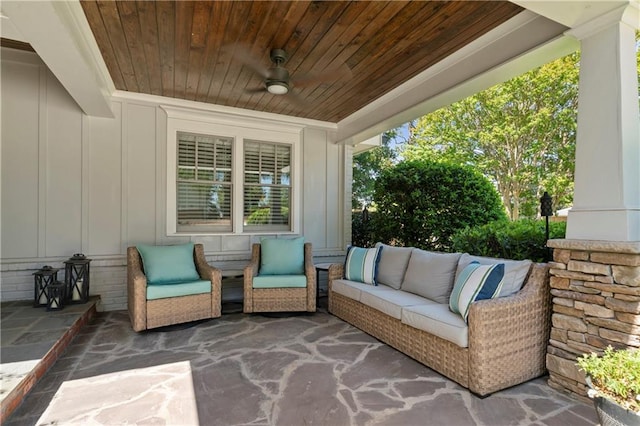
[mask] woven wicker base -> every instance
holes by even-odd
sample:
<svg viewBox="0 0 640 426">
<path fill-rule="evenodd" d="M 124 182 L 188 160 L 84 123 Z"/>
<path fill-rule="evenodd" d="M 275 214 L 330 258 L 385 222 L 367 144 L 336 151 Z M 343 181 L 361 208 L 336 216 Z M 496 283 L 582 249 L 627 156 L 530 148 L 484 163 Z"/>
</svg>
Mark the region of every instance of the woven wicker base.
<svg viewBox="0 0 640 426">
<path fill-rule="evenodd" d="M 193 295 L 153 300 L 147 301 L 147 328 L 153 328 L 180 323 L 209 318 L 212 318 L 212 310 L 211 295 L 207 293 L 203 294 Z"/>
<path fill-rule="evenodd" d="M 477 395 L 484 396 L 545 374 L 545 354 L 549 337 L 551 310 L 551 299 L 549 290 L 548 264 L 533 264 L 523 288 L 519 292 L 511 296 L 478 301 L 471 305 L 468 320 L 469 348 L 462 348 L 446 340 L 406 325 L 395 319 L 375 309 L 329 290 L 329 311 L 339 317 L 464 386 Z M 330 287 L 332 280 L 343 278 L 342 265 L 333 265 L 329 269 Z"/>
<path fill-rule="evenodd" d="M 303 311 L 307 311 L 307 288 L 272 288 L 268 289 L 253 289 L 252 296 L 253 312 L 280 312 Z"/>
<path fill-rule="evenodd" d="M 447 377 L 468 388 L 469 377 L 468 370 L 468 349 L 460 347 L 446 340 L 403 324 L 398 320 L 359 302 L 334 292 L 330 292 L 329 299 L 329 312 L 395 348 Z"/>
</svg>

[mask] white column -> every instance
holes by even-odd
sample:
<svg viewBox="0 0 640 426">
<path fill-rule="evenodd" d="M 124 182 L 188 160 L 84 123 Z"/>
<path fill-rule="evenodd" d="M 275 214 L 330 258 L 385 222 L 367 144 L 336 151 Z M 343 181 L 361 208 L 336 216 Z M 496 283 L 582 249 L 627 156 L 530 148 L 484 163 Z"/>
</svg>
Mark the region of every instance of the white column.
<svg viewBox="0 0 640 426">
<path fill-rule="evenodd" d="M 578 120 L 576 151 L 574 204 L 568 218 L 566 239 L 622 241 L 640 241 L 640 116 L 638 104 L 638 77 L 636 67 L 635 31 L 640 25 L 637 6 L 632 3 L 571 30 L 567 33 L 579 39 L 581 44 Z"/>
</svg>

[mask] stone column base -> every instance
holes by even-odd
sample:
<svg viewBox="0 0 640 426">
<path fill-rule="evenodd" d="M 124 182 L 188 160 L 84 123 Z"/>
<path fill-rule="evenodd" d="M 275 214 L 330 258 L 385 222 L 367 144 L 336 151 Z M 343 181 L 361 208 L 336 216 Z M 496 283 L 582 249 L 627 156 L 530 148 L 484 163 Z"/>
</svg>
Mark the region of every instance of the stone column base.
<svg viewBox="0 0 640 426">
<path fill-rule="evenodd" d="M 549 374 L 549 386 L 586 399 L 587 390 L 584 374 L 575 364 L 577 357 L 583 354 L 592 352 L 601 353 L 609 344 L 615 348 L 640 347 L 640 242 L 615 242 L 565 239 L 548 241 L 548 246 L 554 249 L 550 273 L 550 284 L 553 303 L 552 326 L 547 353 L 546 363 Z"/>
</svg>

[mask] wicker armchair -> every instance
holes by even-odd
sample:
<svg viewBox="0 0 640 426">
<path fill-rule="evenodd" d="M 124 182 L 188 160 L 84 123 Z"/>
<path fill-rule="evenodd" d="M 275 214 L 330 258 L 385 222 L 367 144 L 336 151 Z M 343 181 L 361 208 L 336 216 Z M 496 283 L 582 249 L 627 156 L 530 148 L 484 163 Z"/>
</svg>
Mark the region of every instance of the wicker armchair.
<svg viewBox="0 0 640 426">
<path fill-rule="evenodd" d="M 273 288 L 253 288 L 253 278 L 258 276 L 260 267 L 261 244 L 254 244 L 252 248 L 252 256 L 251 261 L 244 269 L 244 298 L 243 309 L 244 313 L 263 312 L 294 312 L 299 311 L 316 312 L 316 273 L 313 261 L 311 243 L 304 243 L 304 274 L 306 278 L 306 288 L 287 287 Z"/>
<path fill-rule="evenodd" d="M 174 297 L 170 297 L 151 300 L 147 300 L 147 278 L 144 273 L 141 255 L 136 247 L 128 247 L 127 252 L 128 310 L 133 330 L 138 331 L 203 319 L 221 317 L 221 271 L 209 265 L 205 258 L 202 244 L 195 244 L 193 257 L 196 269 L 201 279 L 211 281 L 211 292 Z"/>
</svg>

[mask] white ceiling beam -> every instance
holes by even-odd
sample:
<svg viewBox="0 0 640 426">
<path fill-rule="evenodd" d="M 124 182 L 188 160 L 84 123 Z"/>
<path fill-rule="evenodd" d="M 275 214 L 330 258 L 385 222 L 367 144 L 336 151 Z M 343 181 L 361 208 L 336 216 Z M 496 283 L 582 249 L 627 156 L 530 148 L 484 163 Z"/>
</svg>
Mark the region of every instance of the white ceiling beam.
<svg viewBox="0 0 640 426">
<path fill-rule="evenodd" d="M 355 113 L 339 122 L 337 140 L 342 143 L 354 145 L 373 136 L 446 106 L 577 50 L 579 44 L 571 37 L 563 35 L 567 27 L 529 11 L 524 11 L 461 49 L 402 85 L 379 98 Z"/>
<path fill-rule="evenodd" d="M 613 10 L 638 1 L 624 0 L 598 0 L 594 1 L 572 0 L 511 0 L 511 2 L 547 18 L 555 21 L 570 28 L 574 28 L 580 26 L 596 17 L 601 16 Z"/>
<path fill-rule="evenodd" d="M 105 117 L 113 117 L 110 99 L 115 88 L 87 22 L 79 1 L 1 1 L 0 6 L 3 15 L 8 18 L 12 26 L 23 37 L 22 41 L 28 42 L 47 66 L 77 103 L 84 113 L 90 116 Z M 5 24 L 7 18 L 3 18 L 1 23 Z"/>
</svg>

